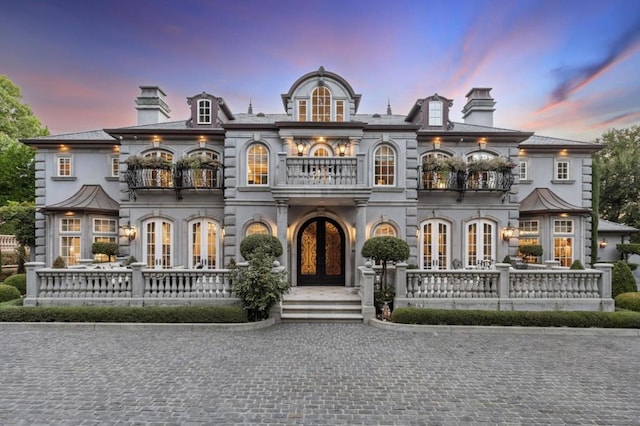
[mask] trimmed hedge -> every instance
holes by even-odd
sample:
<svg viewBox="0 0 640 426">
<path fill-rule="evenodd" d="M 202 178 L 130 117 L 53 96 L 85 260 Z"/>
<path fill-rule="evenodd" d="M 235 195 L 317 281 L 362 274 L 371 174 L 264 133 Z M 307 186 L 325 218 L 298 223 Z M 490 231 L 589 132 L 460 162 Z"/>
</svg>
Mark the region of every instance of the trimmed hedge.
<svg viewBox="0 0 640 426">
<path fill-rule="evenodd" d="M 640 312 L 640 292 L 630 292 L 626 293 L 622 293 L 615 297 L 615 306 L 619 308 L 631 310 Z"/>
<path fill-rule="evenodd" d="M 16 299 L 18 299 L 21 297 L 20 292 L 19 290 L 12 286 L 11 286 L 4 284 L 0 284 L 0 302 L 4 302 Z"/>
<path fill-rule="evenodd" d="M 99 307 L 87 306 L 71 307 L 67 306 L 53 307 L 14 307 L 10 306 L 0 309 L 0 322 L 88 322 L 139 323 L 247 323 L 248 321 L 246 312 L 240 306 L 221 306 L 215 307 L 207 306 L 197 307 L 193 306 L 185 307 Z"/>
<path fill-rule="evenodd" d="M 398 308 L 393 311 L 391 320 L 396 323 L 431 325 L 461 325 L 484 326 L 516 326 L 549 327 L 571 327 L 588 328 L 592 327 L 605 328 L 640 328 L 640 314 L 633 312 L 552 311 L 495 311 L 473 310 L 443 310 L 416 308 Z"/>
<path fill-rule="evenodd" d="M 16 274 L 8 277 L 4 280 L 3 284 L 15 287 L 19 291 L 21 295 L 26 295 L 26 274 Z"/>
<path fill-rule="evenodd" d="M 637 291 L 637 285 L 634 276 L 626 262 L 622 261 L 616 261 L 612 273 L 612 297 L 615 299 L 619 294 Z"/>
</svg>

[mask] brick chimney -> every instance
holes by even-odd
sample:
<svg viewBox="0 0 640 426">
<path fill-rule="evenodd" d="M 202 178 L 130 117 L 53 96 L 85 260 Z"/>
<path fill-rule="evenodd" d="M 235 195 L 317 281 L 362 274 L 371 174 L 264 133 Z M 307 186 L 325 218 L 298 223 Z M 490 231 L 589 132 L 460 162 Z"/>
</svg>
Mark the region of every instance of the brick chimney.
<svg viewBox="0 0 640 426">
<path fill-rule="evenodd" d="M 156 86 L 139 86 L 141 93 L 135 100 L 138 113 L 137 118 L 137 124 L 140 125 L 152 124 L 166 122 L 170 117 L 170 110 L 166 102 L 166 94 L 162 89 Z"/>
<path fill-rule="evenodd" d="M 471 124 L 490 127 L 493 127 L 493 113 L 496 109 L 494 107 L 496 103 L 490 94 L 491 88 L 473 88 L 466 94 L 467 102 L 462 111 L 465 124 Z"/>
</svg>

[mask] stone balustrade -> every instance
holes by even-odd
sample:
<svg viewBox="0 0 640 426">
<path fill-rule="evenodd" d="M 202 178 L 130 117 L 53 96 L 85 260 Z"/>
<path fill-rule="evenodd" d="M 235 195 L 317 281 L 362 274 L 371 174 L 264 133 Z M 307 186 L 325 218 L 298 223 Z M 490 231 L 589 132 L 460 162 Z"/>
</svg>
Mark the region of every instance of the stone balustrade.
<svg viewBox="0 0 640 426">
<path fill-rule="evenodd" d="M 19 245 L 14 235 L 0 235 L 0 251 L 7 252 L 13 252 Z"/>
</svg>

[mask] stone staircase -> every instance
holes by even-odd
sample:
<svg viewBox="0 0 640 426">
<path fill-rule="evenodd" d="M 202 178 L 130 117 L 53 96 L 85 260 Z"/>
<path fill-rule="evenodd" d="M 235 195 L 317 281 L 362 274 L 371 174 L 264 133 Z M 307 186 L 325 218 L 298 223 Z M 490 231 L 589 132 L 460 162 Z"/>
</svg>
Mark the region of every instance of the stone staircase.
<svg viewBox="0 0 640 426">
<path fill-rule="evenodd" d="M 350 287 L 315 287 L 292 287 L 289 294 L 285 295 L 281 305 L 281 322 L 317 322 L 362 323 L 363 319 L 360 296 Z"/>
</svg>

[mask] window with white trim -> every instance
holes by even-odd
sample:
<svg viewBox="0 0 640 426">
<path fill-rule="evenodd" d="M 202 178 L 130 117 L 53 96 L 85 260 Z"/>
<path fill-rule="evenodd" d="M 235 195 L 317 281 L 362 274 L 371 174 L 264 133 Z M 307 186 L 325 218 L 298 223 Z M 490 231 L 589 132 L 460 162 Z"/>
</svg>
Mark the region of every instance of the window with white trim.
<svg viewBox="0 0 640 426">
<path fill-rule="evenodd" d="M 385 236 L 396 237 L 397 233 L 396 234 L 396 229 L 389 223 L 384 222 L 375 226 L 373 230 L 372 235 L 374 237 L 383 237 Z"/>
<path fill-rule="evenodd" d="M 449 269 L 451 266 L 451 245 L 450 224 L 444 220 L 438 219 L 431 219 L 421 224 L 420 230 L 420 256 L 422 269 Z"/>
<path fill-rule="evenodd" d="M 73 176 L 72 155 L 56 155 L 56 175 L 59 177 L 69 177 Z"/>
<path fill-rule="evenodd" d="M 374 185 L 379 186 L 391 186 L 395 185 L 395 152 L 389 145 L 381 145 L 375 150 L 374 157 Z"/>
<path fill-rule="evenodd" d="M 520 160 L 522 161 L 519 161 L 519 167 L 518 172 L 519 170 L 519 179 L 523 181 L 525 181 L 529 179 L 529 173 L 528 161 L 524 160 Z"/>
<path fill-rule="evenodd" d="M 539 234 L 539 220 L 520 220 L 519 225 L 518 242 L 519 246 L 528 245 L 540 245 Z M 519 253 L 523 258 L 526 263 L 539 263 L 539 256 L 523 256 Z"/>
<path fill-rule="evenodd" d="M 307 100 L 298 100 L 298 121 L 304 122 L 307 121 Z"/>
<path fill-rule="evenodd" d="M 344 108 L 345 102 L 346 101 L 342 100 L 337 100 L 336 103 L 336 116 L 335 120 L 338 122 L 344 122 L 345 116 L 345 111 L 344 113 L 345 107 Z"/>
<path fill-rule="evenodd" d="M 574 240 L 573 236 L 574 232 L 574 221 L 571 219 L 557 219 L 553 221 L 553 233 L 554 235 L 553 240 L 554 260 L 559 261 L 561 266 L 570 267 L 573 260 L 574 253 L 573 250 Z"/>
<path fill-rule="evenodd" d="M 60 255 L 64 260 L 67 266 L 69 266 L 77 264 L 81 256 L 81 220 L 78 218 L 65 218 L 60 218 L 60 227 L 59 231 L 60 235 L 59 247 L 60 251 Z"/>
<path fill-rule="evenodd" d="M 211 101 L 208 99 L 200 99 L 198 101 L 197 108 L 198 112 L 197 117 L 197 124 L 212 124 L 211 107 Z"/>
<path fill-rule="evenodd" d="M 192 176 L 192 181 L 195 188 L 216 188 L 218 185 L 218 169 L 214 166 L 205 166 L 197 168 L 192 168 L 189 172 Z M 212 164 L 219 164 L 219 158 L 218 153 L 208 150 L 197 150 L 189 154 L 189 157 L 195 157 L 200 156 L 211 160 Z"/>
<path fill-rule="evenodd" d="M 268 185 L 269 169 L 269 157 L 267 148 L 261 144 L 254 144 L 249 147 L 247 154 L 247 185 Z"/>
<path fill-rule="evenodd" d="M 325 122 L 331 121 L 331 95 L 329 89 L 323 86 L 321 86 L 314 89 L 312 93 L 312 121 Z"/>
<path fill-rule="evenodd" d="M 429 111 L 428 120 L 428 126 L 443 126 L 443 101 L 429 101 L 428 106 Z"/>
<path fill-rule="evenodd" d="M 567 160 L 556 160 L 555 165 L 555 180 L 570 180 L 570 162 Z"/>
<path fill-rule="evenodd" d="M 93 218 L 93 242 L 117 243 L 117 223 L 116 219 L 102 218 Z M 110 261 L 109 256 L 104 254 L 94 253 L 94 260 L 100 262 L 106 262 Z"/>
<path fill-rule="evenodd" d="M 478 219 L 472 221 L 467 224 L 465 233 L 466 251 L 465 266 L 473 268 L 481 268 L 485 269 L 494 266 L 496 255 L 496 225 L 492 222 L 485 219 Z"/>
<path fill-rule="evenodd" d="M 143 253 L 143 258 L 149 268 L 164 269 L 173 267 L 173 226 L 171 222 L 161 218 L 155 218 L 146 221 L 143 225 L 144 232 L 142 237 Z"/>
<path fill-rule="evenodd" d="M 173 187 L 173 169 L 151 169 L 146 172 L 148 172 L 148 176 L 145 176 L 146 185 L 156 187 L 164 188 Z M 170 152 L 162 150 L 153 150 L 147 152 L 143 155 L 145 158 L 158 157 L 168 163 L 173 163 L 173 154 Z"/>
<path fill-rule="evenodd" d="M 119 175 L 119 156 L 115 155 L 113 155 L 109 157 L 110 175 L 110 177 L 118 177 Z"/>
<path fill-rule="evenodd" d="M 246 236 L 255 235 L 255 234 L 262 235 L 270 235 L 270 232 L 268 226 L 261 222 L 253 222 L 247 227 L 246 232 Z"/>
<path fill-rule="evenodd" d="M 218 258 L 221 235 L 219 225 L 211 219 L 202 218 L 190 222 L 188 226 L 189 232 L 188 239 L 189 237 L 189 263 L 188 267 L 194 269 L 215 269 L 219 262 Z"/>
</svg>

